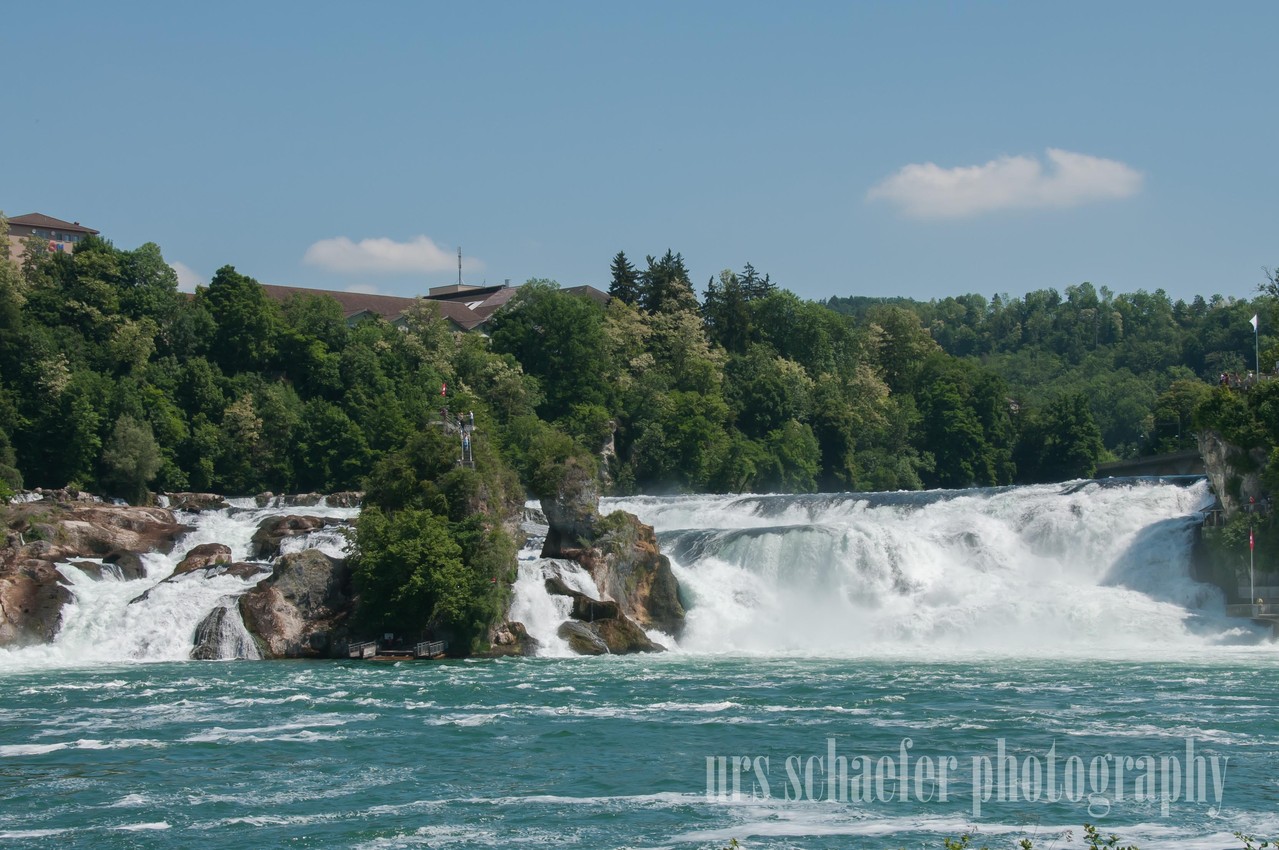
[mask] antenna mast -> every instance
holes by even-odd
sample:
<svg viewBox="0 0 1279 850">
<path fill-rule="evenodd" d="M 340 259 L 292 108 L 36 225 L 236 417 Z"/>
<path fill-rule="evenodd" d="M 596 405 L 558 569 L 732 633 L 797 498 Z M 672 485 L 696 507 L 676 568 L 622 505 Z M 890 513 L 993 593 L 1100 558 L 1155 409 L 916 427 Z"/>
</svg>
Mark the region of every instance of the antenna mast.
<svg viewBox="0 0 1279 850">
<path fill-rule="evenodd" d="M 458 248 L 458 286 L 461 287 L 462 285 L 462 251 L 460 245 Z"/>
</svg>

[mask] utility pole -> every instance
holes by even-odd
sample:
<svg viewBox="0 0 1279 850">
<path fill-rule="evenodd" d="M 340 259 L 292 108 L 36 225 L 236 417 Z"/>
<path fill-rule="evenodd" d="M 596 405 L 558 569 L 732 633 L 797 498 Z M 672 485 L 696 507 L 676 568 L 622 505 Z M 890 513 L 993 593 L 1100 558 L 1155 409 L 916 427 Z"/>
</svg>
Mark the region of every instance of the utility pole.
<svg viewBox="0 0 1279 850">
<path fill-rule="evenodd" d="M 1250 523 L 1250 534 L 1249 538 L 1250 556 L 1250 603 L 1254 609 L 1254 614 L 1258 614 L 1256 602 L 1254 570 L 1254 540 L 1253 529 Z"/>
<path fill-rule="evenodd" d="M 1250 584 L 1250 592 L 1249 603 L 1253 608 L 1254 616 L 1259 613 L 1256 602 L 1254 565 L 1255 553 L 1255 541 L 1253 524 L 1256 507 L 1255 500 L 1255 496 L 1250 496 L 1249 505 L 1249 540 L 1250 562 L 1249 568 Z"/>
</svg>

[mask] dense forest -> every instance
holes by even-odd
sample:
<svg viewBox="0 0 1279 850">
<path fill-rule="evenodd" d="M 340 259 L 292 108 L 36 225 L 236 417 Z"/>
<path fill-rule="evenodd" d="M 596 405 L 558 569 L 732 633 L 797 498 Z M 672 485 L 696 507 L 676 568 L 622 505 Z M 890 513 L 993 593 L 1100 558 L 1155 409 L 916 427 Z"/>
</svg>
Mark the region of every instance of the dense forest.
<svg viewBox="0 0 1279 850">
<path fill-rule="evenodd" d="M 1012 395 L 1032 410 L 1043 408 L 1055 395 L 1085 396 L 1108 450 L 1121 457 L 1171 450 L 1176 446 L 1193 447 L 1192 408 L 1176 398 L 1218 383 L 1222 373 L 1245 375 L 1255 367 L 1252 315 L 1261 313 L 1263 330 L 1274 327 L 1270 313 L 1274 299 L 1265 294 L 1253 301 L 1197 296 L 1191 302 L 1171 301 L 1164 291 L 1119 294 L 1085 283 L 1066 287 L 1064 295 L 1054 290 L 1033 291 L 1022 297 L 968 295 L 924 303 L 902 299 L 830 298 L 828 307 L 861 320 L 888 303 L 911 311 L 945 352 L 989 367 L 1006 382 Z M 1264 332 L 1261 339 L 1262 370 L 1272 372 L 1278 353 Z"/>
<path fill-rule="evenodd" d="M 431 302 L 419 302 L 402 328 L 374 319 L 349 326 L 336 300 L 302 293 L 278 304 L 251 278 L 226 265 L 192 296 L 178 292 L 176 276 L 154 243 L 126 251 L 93 236 L 63 254 L 31 241 L 21 267 L 9 261 L 7 239 L 0 235 L 0 451 L 0 491 L 37 486 L 87 489 L 140 502 L 152 491 L 208 490 L 228 494 L 368 488 L 360 534 L 383 554 L 431 544 L 435 566 L 378 585 L 373 551 L 365 557 L 365 590 L 386 595 L 387 628 L 402 610 L 447 609 L 456 631 L 473 633 L 499 600 L 490 586 L 507 566 L 509 545 L 498 523 L 474 515 L 503 513 L 526 495 L 551 492 L 567 458 L 591 466 L 614 493 L 880 490 L 1003 484 L 1087 477 L 1104 457 L 1175 448 L 1190 439 L 1193 415 L 1220 373 L 1246 370 L 1253 310 L 1274 303 L 1271 291 L 1257 304 L 1221 298 L 1172 303 L 1162 292 L 1114 295 L 1086 284 L 1014 298 L 969 296 L 930 302 L 855 297 L 805 302 L 750 266 L 718 274 L 698 297 L 681 255 L 668 251 L 637 266 L 619 251 L 611 264 L 608 304 L 563 291 L 552 281 L 530 280 L 481 333 L 455 333 Z M 442 407 L 475 414 L 475 468 L 456 466 L 457 441 L 442 428 Z M 447 594 L 435 578 L 471 567 L 472 594 L 490 600 L 478 610 Z"/>
</svg>

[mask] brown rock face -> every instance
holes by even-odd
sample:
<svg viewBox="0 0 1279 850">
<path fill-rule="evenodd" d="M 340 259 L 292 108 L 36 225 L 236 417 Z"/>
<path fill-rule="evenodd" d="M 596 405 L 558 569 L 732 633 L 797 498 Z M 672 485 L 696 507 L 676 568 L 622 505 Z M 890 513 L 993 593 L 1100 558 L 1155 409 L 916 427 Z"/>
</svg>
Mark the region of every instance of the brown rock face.
<svg viewBox="0 0 1279 850">
<path fill-rule="evenodd" d="M 573 559 L 590 572 L 603 595 L 616 601 L 622 614 L 645 629 L 656 628 L 677 638 L 682 633 L 685 612 L 678 595 L 678 583 L 671 570 L 669 559 L 661 554 L 653 528 L 643 524 L 633 515 L 618 510 L 605 517 L 586 518 L 587 505 L 592 497 L 599 499 L 591 485 L 576 493 L 564 491 L 555 500 L 541 500 L 550 528 L 541 556 Z M 551 593 L 561 592 L 547 586 Z M 570 591 L 564 595 L 577 596 Z"/>
<path fill-rule="evenodd" d="M 108 554 L 103 559 L 104 563 L 114 565 L 119 571 L 122 578 L 126 580 L 132 580 L 146 576 L 146 570 L 140 554 L 135 552 L 119 551 Z"/>
<path fill-rule="evenodd" d="M 260 654 L 251 638 L 245 635 L 244 630 L 237 628 L 233 622 L 236 612 L 230 607 L 224 605 L 216 608 L 197 625 L 194 637 L 194 646 L 190 658 L 198 660 L 211 660 L 241 658 L 259 659 Z"/>
<path fill-rule="evenodd" d="M 261 560 L 268 560 L 280 554 L 280 542 L 286 538 L 302 535 L 319 528 L 342 525 L 345 521 L 340 518 L 290 515 L 283 517 L 269 517 L 261 522 L 251 541 L 251 557 Z"/>
<path fill-rule="evenodd" d="M 678 584 L 671 569 L 669 559 L 661 553 L 652 527 L 643 524 L 633 515 L 618 511 L 605 518 L 606 533 L 592 547 L 601 554 L 590 571 L 602 593 L 617 600 L 624 614 L 645 628 L 655 628 L 675 637 L 679 637 L 684 625 L 685 611 L 679 599 Z"/>
<path fill-rule="evenodd" d="M 527 630 L 522 623 L 511 621 L 501 624 L 493 629 L 489 639 L 490 649 L 485 655 L 489 657 L 534 656 L 539 646 L 537 639 L 528 634 Z"/>
<path fill-rule="evenodd" d="M 70 592 L 64 585 L 62 578 L 50 562 L 26 559 L 0 574 L 0 646 L 21 646 L 52 641 L 60 626 L 62 606 L 73 598 Z"/>
<path fill-rule="evenodd" d="M 229 564 L 232 560 L 231 550 L 228 546 L 218 543 L 209 543 L 199 545 L 189 550 L 183 559 L 175 568 L 172 575 L 177 576 L 196 570 L 203 569 L 215 564 Z"/>
<path fill-rule="evenodd" d="M 208 510 L 219 510 L 228 507 L 225 498 L 219 495 L 210 493 L 201 493 L 182 492 L 168 494 L 170 509 L 189 512 L 200 512 Z"/>
<path fill-rule="evenodd" d="M 640 627 L 633 621 L 624 617 L 598 620 L 584 625 L 591 630 L 602 640 L 612 654 L 626 654 L 644 652 L 662 652 L 665 648 L 651 641 Z"/>
<path fill-rule="evenodd" d="M 105 505 L 81 499 L 58 502 L 48 500 L 5 507 L 5 517 L 9 527 L 4 548 L 0 550 L 0 646 L 51 641 L 61 623 L 61 607 L 72 598 L 55 568 L 54 562 L 97 557 L 114 564 L 125 578 L 140 577 L 145 571 L 137 552 L 170 551 L 176 538 L 189 528 L 176 522 L 171 512 L 161 508 Z M 101 566 L 87 563 L 82 569 L 101 577 L 103 570 Z"/>
<path fill-rule="evenodd" d="M 609 654 L 609 649 L 606 643 L 584 623 L 573 621 L 566 621 L 558 628 L 557 635 L 569 643 L 570 648 L 579 655 L 600 655 Z"/>
<path fill-rule="evenodd" d="M 259 644 L 265 658 L 333 657 L 346 642 L 346 623 L 350 610 L 350 572 L 344 560 L 332 558 L 315 549 L 281 557 L 272 575 L 240 598 L 239 608 L 246 627 Z"/>
<path fill-rule="evenodd" d="M 72 557 L 99 556 L 121 551 L 138 552 L 167 552 L 171 550 L 177 537 L 189 530 L 189 526 L 178 523 L 170 510 L 151 507 L 91 505 L 77 507 L 56 517 L 52 556 L 55 561 Z"/>
<path fill-rule="evenodd" d="M 554 497 L 540 499 L 542 511 L 546 518 L 549 528 L 542 555 L 544 557 L 560 557 L 559 552 L 584 547 L 595 539 L 595 526 L 599 519 L 598 506 L 600 495 L 598 485 L 593 475 L 587 470 L 573 463 L 568 465 Z"/>
<path fill-rule="evenodd" d="M 599 649 L 611 654 L 625 654 L 639 652 L 661 652 L 666 648 L 650 640 L 640 626 L 623 612 L 618 602 L 611 600 L 597 600 L 570 588 L 557 576 L 545 580 L 548 593 L 568 596 L 573 599 L 572 617 L 579 622 L 565 622 L 558 631 L 559 636 L 568 641 L 571 648 L 580 654 L 603 654 Z"/>
<path fill-rule="evenodd" d="M 1222 504 L 1227 518 L 1233 517 L 1247 505 L 1250 499 L 1261 500 L 1265 495 L 1262 479 L 1270 459 L 1265 449 L 1257 448 L 1248 451 L 1228 443 L 1220 433 L 1212 430 L 1206 430 L 1196 433 L 1198 445 L 1212 489 Z M 1231 480 L 1236 478 L 1239 496 L 1235 496 Z"/>
</svg>

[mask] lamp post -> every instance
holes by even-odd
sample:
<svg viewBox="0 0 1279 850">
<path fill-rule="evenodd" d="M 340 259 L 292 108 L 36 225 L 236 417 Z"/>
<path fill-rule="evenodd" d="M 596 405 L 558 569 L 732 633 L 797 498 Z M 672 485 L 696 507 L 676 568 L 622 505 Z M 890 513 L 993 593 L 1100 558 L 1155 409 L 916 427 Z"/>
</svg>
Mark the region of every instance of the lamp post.
<svg viewBox="0 0 1279 850">
<path fill-rule="evenodd" d="M 1252 605 L 1254 616 L 1259 614 L 1258 607 L 1256 603 L 1254 568 L 1254 545 L 1255 547 L 1253 528 L 1250 523 L 1249 548 L 1250 546 L 1250 605 Z"/>
</svg>

